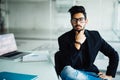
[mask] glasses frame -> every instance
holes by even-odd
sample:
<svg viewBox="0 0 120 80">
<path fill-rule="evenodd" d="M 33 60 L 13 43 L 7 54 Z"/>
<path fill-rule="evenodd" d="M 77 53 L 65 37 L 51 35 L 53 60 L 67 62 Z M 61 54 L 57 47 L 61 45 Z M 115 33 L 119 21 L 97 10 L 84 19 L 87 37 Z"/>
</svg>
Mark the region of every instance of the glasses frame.
<svg viewBox="0 0 120 80">
<path fill-rule="evenodd" d="M 85 22 L 85 18 L 83 17 L 79 18 L 73 18 L 70 20 L 74 23 L 77 23 L 79 20 L 80 23 L 84 23 Z"/>
</svg>

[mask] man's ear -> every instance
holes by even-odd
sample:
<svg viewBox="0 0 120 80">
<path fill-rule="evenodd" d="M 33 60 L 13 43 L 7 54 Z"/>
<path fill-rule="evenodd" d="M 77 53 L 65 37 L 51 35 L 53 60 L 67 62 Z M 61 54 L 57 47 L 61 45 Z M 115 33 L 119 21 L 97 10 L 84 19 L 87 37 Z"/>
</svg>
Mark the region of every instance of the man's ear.
<svg viewBox="0 0 120 80">
<path fill-rule="evenodd" d="M 88 23 L 88 19 L 87 20 L 86 18 L 85 23 Z"/>
</svg>

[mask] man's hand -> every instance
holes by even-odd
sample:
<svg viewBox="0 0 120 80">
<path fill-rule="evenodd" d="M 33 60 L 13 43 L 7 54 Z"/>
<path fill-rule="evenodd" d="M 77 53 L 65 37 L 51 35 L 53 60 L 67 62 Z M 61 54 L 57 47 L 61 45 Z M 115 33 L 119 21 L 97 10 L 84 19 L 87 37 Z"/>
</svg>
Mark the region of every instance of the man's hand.
<svg viewBox="0 0 120 80">
<path fill-rule="evenodd" d="M 106 75 L 101 72 L 98 73 L 98 74 L 100 78 L 108 80 L 112 80 L 112 76 L 110 76 Z"/>
<path fill-rule="evenodd" d="M 79 50 L 81 46 L 82 43 L 83 45 L 84 41 L 85 43 L 86 37 L 84 33 L 84 30 L 83 30 L 79 32 L 77 30 L 75 33 L 75 41 L 78 43 L 75 43 L 75 47 Z"/>
<path fill-rule="evenodd" d="M 80 31 L 81 32 L 76 31 L 75 39 L 76 41 L 81 43 L 82 44 L 85 42 L 86 38 L 85 33 L 84 35 L 84 30 Z"/>
</svg>

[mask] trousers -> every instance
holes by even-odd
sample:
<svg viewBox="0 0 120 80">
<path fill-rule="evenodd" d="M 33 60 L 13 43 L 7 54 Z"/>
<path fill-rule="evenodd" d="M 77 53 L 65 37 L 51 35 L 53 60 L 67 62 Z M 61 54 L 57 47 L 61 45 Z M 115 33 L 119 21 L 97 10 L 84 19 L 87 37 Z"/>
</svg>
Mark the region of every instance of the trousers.
<svg viewBox="0 0 120 80">
<path fill-rule="evenodd" d="M 60 75 L 62 79 L 63 80 L 104 80 L 100 78 L 99 77 L 96 73 L 92 72 L 88 72 L 83 70 L 79 70 L 75 69 L 70 66 L 65 66 L 61 72 Z"/>
</svg>

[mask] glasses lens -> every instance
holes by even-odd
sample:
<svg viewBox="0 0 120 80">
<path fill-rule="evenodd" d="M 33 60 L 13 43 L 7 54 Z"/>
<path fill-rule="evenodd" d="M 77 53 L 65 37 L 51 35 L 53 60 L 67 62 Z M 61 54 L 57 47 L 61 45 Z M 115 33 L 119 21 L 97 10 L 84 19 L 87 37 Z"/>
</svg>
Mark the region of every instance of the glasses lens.
<svg viewBox="0 0 120 80">
<path fill-rule="evenodd" d="M 86 18 L 80 18 L 77 20 L 82 21 L 86 20 L 84 19 Z"/>
<path fill-rule="evenodd" d="M 77 21 L 82 22 L 86 21 L 85 20 L 85 18 L 81 17 L 83 18 L 80 18 L 76 19 L 78 18 L 74 18 L 73 17 L 72 22 L 76 23 Z"/>
</svg>

